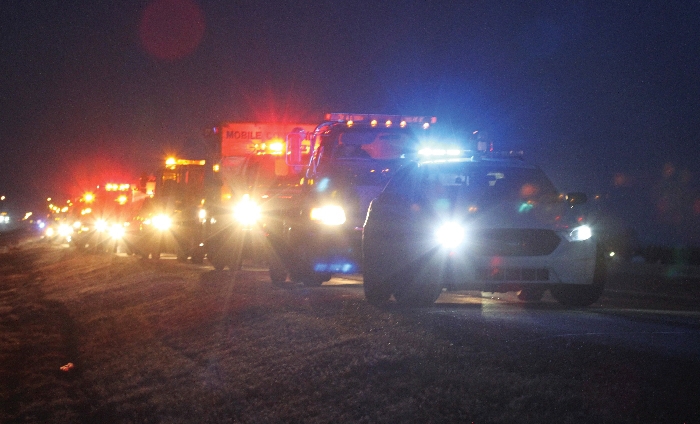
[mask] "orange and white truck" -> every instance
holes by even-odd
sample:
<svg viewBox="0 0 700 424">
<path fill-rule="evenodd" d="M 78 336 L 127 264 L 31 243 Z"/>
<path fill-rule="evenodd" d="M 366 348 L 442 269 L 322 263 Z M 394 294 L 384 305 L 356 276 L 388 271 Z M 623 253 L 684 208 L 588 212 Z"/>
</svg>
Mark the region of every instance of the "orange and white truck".
<svg viewBox="0 0 700 424">
<path fill-rule="evenodd" d="M 286 123 L 226 122 L 208 131 L 212 147 L 213 188 L 203 203 L 206 215 L 206 255 L 213 266 L 219 270 L 226 268 L 237 269 L 246 258 L 261 262 L 268 255 L 266 233 L 279 211 L 288 208 L 287 203 L 294 200 L 294 193 L 300 191 L 303 167 L 288 166 L 286 158 L 286 138 L 289 133 L 303 131 L 310 134 L 317 125 L 312 124 Z M 309 143 L 306 139 L 306 154 L 308 155 Z"/>
</svg>

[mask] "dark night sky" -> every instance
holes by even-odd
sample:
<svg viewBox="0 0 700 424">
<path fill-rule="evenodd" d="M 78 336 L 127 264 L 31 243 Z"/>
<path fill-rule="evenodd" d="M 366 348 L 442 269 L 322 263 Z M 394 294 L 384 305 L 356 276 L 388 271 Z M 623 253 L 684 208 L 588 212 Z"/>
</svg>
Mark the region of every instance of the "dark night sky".
<svg viewBox="0 0 700 424">
<path fill-rule="evenodd" d="M 542 166 L 562 191 L 576 190 L 603 196 L 599 205 L 622 225 L 634 228 L 643 241 L 700 245 L 700 154 L 700 1 L 593 2 L 589 1 L 490 2 L 428 1 L 361 2 L 317 1 L 299 2 L 188 0 L 123 1 L 119 2 L 5 0 L 1 9 L 0 142 L 0 191 L 22 207 L 52 196 L 74 195 L 105 178 L 133 178 L 155 166 L 168 153 L 194 151 L 202 144 L 201 128 L 225 120 L 277 120 L 317 122 L 327 110 L 437 115 L 441 129 L 459 133 L 476 129 L 489 133 L 498 149 L 524 149 L 527 159 Z"/>
</svg>

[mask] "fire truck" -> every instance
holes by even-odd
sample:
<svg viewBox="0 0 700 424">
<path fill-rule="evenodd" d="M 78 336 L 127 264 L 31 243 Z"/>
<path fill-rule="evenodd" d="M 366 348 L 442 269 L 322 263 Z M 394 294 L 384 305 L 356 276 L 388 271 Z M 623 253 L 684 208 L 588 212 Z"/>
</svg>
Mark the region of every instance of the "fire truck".
<svg viewBox="0 0 700 424">
<path fill-rule="evenodd" d="M 122 243 L 127 253 L 135 253 L 135 247 L 131 229 L 132 219 L 140 207 L 141 198 L 135 190 L 135 186 L 129 183 L 110 182 L 96 187 L 94 191 L 87 192 L 74 202 L 71 211 L 70 221 L 71 243 L 79 250 L 104 251 L 116 251 Z"/>
<path fill-rule="evenodd" d="M 212 179 L 207 177 L 209 170 L 206 159 L 199 160 L 168 158 L 164 166 L 156 172 L 155 183 L 137 218 L 140 229 L 139 250 L 143 256 L 158 259 L 162 253 L 175 253 L 179 261 L 185 261 L 189 258 L 196 263 L 201 263 L 204 258 L 204 248 L 206 216 L 203 206 L 210 186 L 206 183 Z"/>
<path fill-rule="evenodd" d="M 266 234 L 269 219 L 274 216 L 299 192 L 303 176 L 301 167 L 288 166 L 286 158 L 285 136 L 294 130 L 310 132 L 315 128 L 314 124 L 230 122 L 211 129 L 210 134 L 215 137 L 216 160 L 213 169 L 218 190 L 213 190 L 204 202 L 207 218 L 207 238 L 205 244 L 208 260 L 218 271 L 225 268 L 238 269 L 246 259 L 262 264 L 269 255 Z M 308 140 L 302 143 L 308 149 Z"/>
<path fill-rule="evenodd" d="M 264 219 L 271 252 L 269 259 L 270 277 L 273 283 L 283 283 L 289 276 L 293 282 L 317 287 L 337 273 L 347 274 L 360 273 L 362 269 L 361 239 L 363 225 L 370 201 L 377 196 L 394 172 L 417 155 L 422 146 L 430 143 L 428 136 L 432 125 L 436 123 L 436 117 L 333 113 L 325 115 L 325 120 L 309 133 L 304 129 L 295 130 L 287 136 L 285 160 L 290 168 L 299 171 L 303 177 L 293 192 L 281 192 L 275 195 L 279 203 L 286 203 Z"/>
</svg>

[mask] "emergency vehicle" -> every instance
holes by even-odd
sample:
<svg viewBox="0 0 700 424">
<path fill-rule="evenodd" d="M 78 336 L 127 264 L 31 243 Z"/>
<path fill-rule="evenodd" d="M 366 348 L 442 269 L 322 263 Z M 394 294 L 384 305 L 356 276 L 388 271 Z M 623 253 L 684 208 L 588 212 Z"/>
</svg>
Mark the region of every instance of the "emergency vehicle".
<svg viewBox="0 0 700 424">
<path fill-rule="evenodd" d="M 363 281 L 366 298 L 371 304 L 383 305 L 393 296 L 398 303 L 415 306 L 432 304 L 444 289 L 477 290 L 488 292 L 516 291 L 522 301 L 539 301 L 548 289 L 557 301 L 568 306 L 587 306 L 596 301 L 603 292 L 606 276 L 604 255 L 595 231 L 595 216 L 586 204 L 587 196 L 579 192 L 561 194 L 540 168 L 524 161 L 521 153 L 425 149 L 421 158 L 402 168 L 371 203 L 364 226 L 363 239 L 364 266 Z"/>
<path fill-rule="evenodd" d="M 168 158 L 162 168 L 157 171 L 152 195 L 145 199 L 143 206 L 137 218 L 140 228 L 139 250 L 143 256 L 158 259 L 162 253 L 174 253 L 181 262 L 191 258 L 194 263 L 201 263 L 204 258 L 204 246 L 206 217 L 203 206 L 206 197 L 207 183 L 209 179 L 205 176 L 209 171 L 206 160 Z"/>
<path fill-rule="evenodd" d="M 70 218 L 71 231 L 70 242 L 79 250 L 106 251 L 116 251 L 122 243 L 127 253 L 135 253 L 134 239 L 130 236 L 133 232 L 131 227 L 132 219 L 140 207 L 140 198 L 135 192 L 136 187 L 130 183 L 120 182 L 110 182 L 103 185 L 97 186 L 95 190 L 84 193 L 81 197 L 72 203 Z"/>
<path fill-rule="evenodd" d="M 287 135 L 286 162 L 292 168 L 301 172 L 303 177 L 296 193 L 279 195 L 287 198 L 284 207 L 274 216 L 268 219 L 266 228 L 272 252 L 269 262 L 271 280 L 275 283 L 284 282 L 289 274 L 292 281 L 311 286 L 317 286 L 330 279 L 334 273 L 351 274 L 362 272 L 361 236 L 363 224 L 370 200 L 377 196 L 392 175 L 403 165 L 411 160 L 425 143 L 431 126 L 436 123 L 436 117 L 331 113 L 313 131 L 299 130 Z"/>
<path fill-rule="evenodd" d="M 265 236 L 268 223 L 288 201 L 297 195 L 303 175 L 300 168 L 289 167 L 286 162 L 285 136 L 296 128 L 311 132 L 316 126 L 311 124 L 235 122 L 228 122 L 212 129 L 211 134 L 216 138 L 214 173 L 216 188 L 204 202 L 207 218 L 207 238 L 205 243 L 208 260 L 218 270 L 240 268 L 244 259 L 262 265 L 269 254 Z"/>
<path fill-rule="evenodd" d="M 73 223 L 75 219 L 71 219 L 70 213 L 74 204 L 70 199 L 63 205 L 54 204 L 50 198 L 46 200 L 52 202 L 48 204 L 49 213 L 47 216 L 47 220 L 41 228 L 43 232 L 43 238 L 46 242 L 61 244 L 71 242 L 74 231 Z"/>
</svg>

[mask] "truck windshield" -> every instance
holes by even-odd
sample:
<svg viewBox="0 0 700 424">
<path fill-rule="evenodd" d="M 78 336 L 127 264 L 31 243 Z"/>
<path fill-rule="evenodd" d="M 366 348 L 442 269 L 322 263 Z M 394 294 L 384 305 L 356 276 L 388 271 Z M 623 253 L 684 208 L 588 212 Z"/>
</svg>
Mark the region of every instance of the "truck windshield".
<svg viewBox="0 0 700 424">
<path fill-rule="evenodd" d="M 242 170 L 247 186 L 265 188 L 284 187 L 299 184 L 300 179 L 300 175 L 294 171 L 294 169 L 286 164 L 284 157 L 269 155 L 261 155 L 257 156 L 250 156 Z"/>
<path fill-rule="evenodd" d="M 399 129 L 395 130 L 370 128 L 349 128 L 339 135 L 338 140 L 338 144 L 334 147 L 333 157 L 337 159 L 397 159 L 415 149 L 414 144 L 415 144 L 413 135 L 408 131 Z"/>
</svg>

